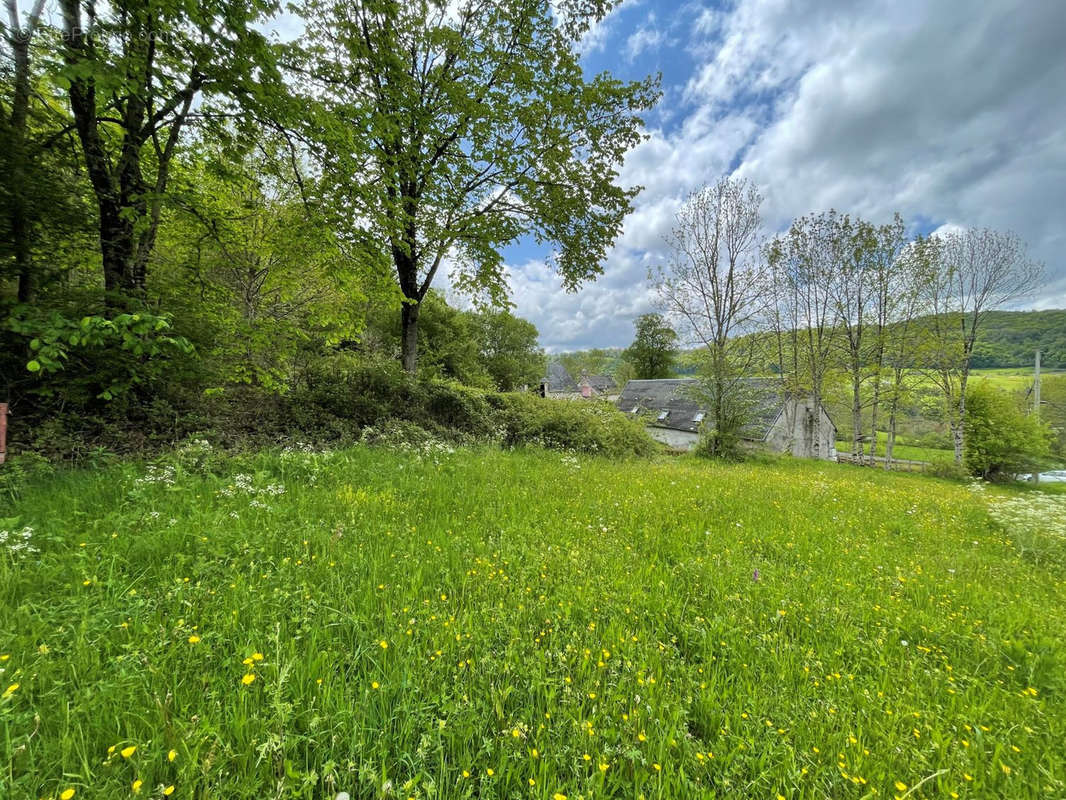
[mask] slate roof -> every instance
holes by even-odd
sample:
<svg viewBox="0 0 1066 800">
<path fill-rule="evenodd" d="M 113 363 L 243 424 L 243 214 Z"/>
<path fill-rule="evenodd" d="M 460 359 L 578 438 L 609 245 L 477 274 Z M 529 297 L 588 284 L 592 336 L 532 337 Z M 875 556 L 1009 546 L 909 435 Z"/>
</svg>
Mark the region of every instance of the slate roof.
<svg viewBox="0 0 1066 800">
<path fill-rule="evenodd" d="M 618 388 L 615 381 L 610 375 L 586 375 L 582 377 L 582 383 L 586 383 L 592 388 L 598 392 L 605 392 Z"/>
<path fill-rule="evenodd" d="M 547 374 L 544 379 L 548 386 L 548 391 L 557 393 L 578 392 L 578 386 L 561 362 L 554 361 L 548 363 L 547 370 Z"/>
<path fill-rule="evenodd" d="M 627 414 L 655 414 L 648 424 L 659 427 L 688 432 L 698 432 L 702 423 L 713 424 L 695 393 L 700 383 L 697 379 L 662 379 L 658 380 L 632 380 L 627 382 L 617 402 L 618 407 Z M 774 379 L 743 378 L 743 384 L 751 395 L 752 418 L 742 434 L 745 439 L 764 441 L 784 409 L 784 400 L 778 383 Z M 664 418 L 659 418 L 664 411 L 668 412 Z"/>
</svg>

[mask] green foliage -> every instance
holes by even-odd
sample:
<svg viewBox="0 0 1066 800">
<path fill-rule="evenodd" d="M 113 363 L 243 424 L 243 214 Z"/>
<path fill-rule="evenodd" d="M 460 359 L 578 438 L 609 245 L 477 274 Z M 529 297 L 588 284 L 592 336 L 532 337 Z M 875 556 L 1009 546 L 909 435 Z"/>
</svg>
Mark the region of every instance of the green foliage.
<svg viewBox="0 0 1066 800">
<path fill-rule="evenodd" d="M 1036 350 L 1042 350 L 1042 364 L 1047 368 L 1066 368 L 1066 310 L 1045 310 L 1041 311 L 994 311 L 989 313 L 983 322 L 972 358 L 972 365 L 977 368 L 1032 366 Z"/>
<path fill-rule="evenodd" d="M 975 381 L 967 391 L 966 406 L 964 464 L 972 475 L 986 479 L 1011 479 L 1016 475 L 1038 469 L 1049 453 L 1050 432 L 1037 416 L 1024 414 L 1010 394 Z"/>
<path fill-rule="evenodd" d="M 538 331 L 533 323 L 515 316 L 508 311 L 479 313 L 475 316 L 481 361 L 498 390 L 506 392 L 517 390 L 525 386 L 536 386 L 545 373 L 546 363 L 544 354 L 538 343 Z"/>
<path fill-rule="evenodd" d="M 659 97 L 655 79 L 626 84 L 605 73 L 586 78 L 580 60 L 580 34 L 607 14 L 609 3 L 568 3 L 566 24 L 559 24 L 559 10 L 546 0 L 462 4 L 453 8 L 427 0 L 412 3 L 334 0 L 305 0 L 300 10 L 308 23 L 299 80 L 307 87 L 304 119 L 308 138 L 316 142 L 339 227 L 368 232 L 392 258 L 398 287 L 409 304 L 404 316 L 403 359 L 408 372 L 416 369 L 417 310 L 446 257 L 454 259 L 453 278 L 458 289 L 501 303 L 508 292 L 501 249 L 526 235 L 554 245 L 555 265 L 567 290 L 601 273 L 603 257 L 616 236 L 639 188 L 618 186 L 615 182 L 624 154 L 643 139 L 641 114 Z"/>
<path fill-rule="evenodd" d="M 190 154 L 175 178 L 175 202 L 160 236 L 148 290 L 175 316 L 175 325 L 195 342 L 202 359 L 201 385 L 212 388 L 246 384 L 259 385 L 280 394 L 291 386 L 304 364 L 331 346 L 356 337 L 364 324 L 364 307 L 375 278 L 376 266 L 344 255 L 318 212 L 301 201 L 300 182 L 277 139 L 264 135 L 255 139 L 252 153 L 244 155 L 206 145 Z"/>
<path fill-rule="evenodd" d="M 379 428 L 391 420 L 405 421 L 444 437 L 488 437 L 493 431 L 492 409 L 482 392 L 453 382 L 426 377 L 416 378 L 406 373 L 393 361 L 367 365 L 347 356 L 339 356 L 330 361 L 324 360 L 308 372 L 305 385 L 292 392 L 286 400 L 293 424 L 311 438 L 330 430 L 343 431 L 350 437 L 369 427 Z"/>
<path fill-rule="evenodd" d="M 142 780 L 140 797 L 225 798 L 435 798 L 645 797 L 666 800 L 713 797 L 894 797 L 936 774 L 911 796 L 1032 799 L 1065 796 L 1066 584 L 1060 560 L 1030 560 L 966 487 L 922 478 L 786 460 L 770 464 L 719 465 L 691 459 L 629 462 L 532 450 L 443 452 L 424 457 L 367 446 L 332 452 L 293 449 L 227 458 L 196 453 L 59 474 L 34 483 L 0 513 L 0 526 L 40 552 L 0 550 L 0 796 L 17 800 L 61 796 L 125 799 Z"/>
<path fill-rule="evenodd" d="M 166 366 L 166 356 L 173 354 L 191 355 L 193 348 L 187 340 L 172 333 L 169 315 L 158 315 L 146 311 L 122 314 L 113 317 L 85 316 L 78 320 L 67 318 L 58 312 L 40 313 L 29 307 L 19 307 L 7 320 L 8 329 L 27 339 L 31 357 L 24 368 L 42 378 L 35 391 L 43 396 L 50 396 L 59 391 L 48 378 L 74 364 L 78 367 L 80 380 L 99 389 L 95 397 L 107 401 L 125 394 L 136 386 L 158 380 Z"/>
<path fill-rule="evenodd" d="M 149 4 L 123 1 L 101 7 L 82 0 L 61 0 L 62 29 L 55 58 L 57 82 L 64 87 L 93 194 L 100 227 L 99 242 L 104 288 L 112 305 L 125 303 L 125 296 L 144 297 L 149 262 L 153 255 L 172 166 L 193 106 L 209 121 L 212 111 L 226 110 L 226 118 L 273 107 L 264 98 L 282 91 L 274 61 L 275 52 L 258 25 L 278 9 L 274 0 L 205 0 L 195 3 L 165 0 Z"/>
<path fill-rule="evenodd" d="M 660 314 L 651 313 L 642 315 L 636 319 L 634 342 L 623 352 L 623 358 L 633 367 L 635 379 L 648 379 L 667 378 L 673 374 L 677 351 L 677 335 Z"/>
<path fill-rule="evenodd" d="M 624 361 L 622 356 L 624 351 L 618 348 L 594 348 L 585 350 L 562 353 L 557 358 L 576 381 L 580 379 L 583 374 L 592 375 L 607 375 L 613 377 L 620 387 L 633 376 L 631 365 Z"/>
<path fill-rule="evenodd" d="M 528 393 L 497 394 L 463 386 L 455 382 L 408 375 L 394 362 L 369 366 L 342 358 L 309 373 L 307 386 L 292 393 L 286 402 L 290 423 L 307 438 L 319 438 L 333 431 L 336 438 L 371 437 L 366 441 L 395 438 L 417 444 L 425 437 L 450 442 L 499 442 L 507 446 L 533 446 L 618 456 L 649 455 L 657 449 L 645 430 L 608 403 L 550 401 Z"/>
<path fill-rule="evenodd" d="M 8 457 L 4 464 L 0 466 L 0 498 L 7 502 L 17 499 L 28 486 L 45 481 L 55 474 L 55 468 L 47 458 L 36 453 L 24 453 Z"/>
<path fill-rule="evenodd" d="M 529 445 L 615 457 L 648 456 L 659 449 L 640 423 L 627 417 L 612 404 L 605 402 L 582 400 L 569 401 L 546 399 L 529 393 L 515 393 L 500 396 L 499 424 L 503 432 L 503 443 L 512 446 Z"/>
</svg>

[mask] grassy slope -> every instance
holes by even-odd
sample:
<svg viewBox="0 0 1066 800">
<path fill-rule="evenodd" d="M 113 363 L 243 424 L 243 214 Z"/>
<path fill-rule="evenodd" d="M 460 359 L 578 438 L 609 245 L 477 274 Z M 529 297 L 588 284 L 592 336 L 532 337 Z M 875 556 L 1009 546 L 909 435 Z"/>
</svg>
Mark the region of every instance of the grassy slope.
<svg viewBox="0 0 1066 800">
<path fill-rule="evenodd" d="M 0 684 L 20 684 L 0 702 L 0 795 L 16 799 L 48 796 L 73 786 L 81 797 L 126 797 L 137 778 L 144 798 L 176 785 L 175 797 L 322 797 L 339 790 L 376 798 L 389 781 L 393 797 L 695 797 L 732 794 L 757 797 L 891 797 L 935 774 L 909 797 L 1066 796 L 1064 575 L 1060 561 L 1033 563 L 989 523 L 978 502 L 961 486 L 923 478 L 807 463 L 712 466 L 688 460 L 618 464 L 546 453 L 461 453 L 429 459 L 358 449 L 327 458 L 266 456 L 226 465 L 227 479 L 178 474 L 173 482 L 137 483 L 133 466 L 63 475 L 26 495 L 13 511 L 32 527 L 42 551 L 39 562 L 0 557 Z M 284 483 L 280 497 L 231 489 L 235 472 L 254 474 L 254 487 Z"/>
</svg>

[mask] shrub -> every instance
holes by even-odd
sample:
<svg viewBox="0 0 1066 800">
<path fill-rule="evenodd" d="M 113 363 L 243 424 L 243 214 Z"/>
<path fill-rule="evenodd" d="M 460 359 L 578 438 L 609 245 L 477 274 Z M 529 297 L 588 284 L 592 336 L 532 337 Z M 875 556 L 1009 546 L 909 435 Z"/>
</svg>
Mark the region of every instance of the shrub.
<svg viewBox="0 0 1066 800">
<path fill-rule="evenodd" d="M 390 418 L 412 423 L 438 436 L 487 437 L 493 432 L 492 410 L 484 392 L 448 380 L 415 378 L 405 373 L 394 363 L 360 363 L 347 356 L 341 356 L 320 365 L 308 375 L 305 386 L 290 393 L 284 400 L 293 424 L 311 438 L 347 438 L 368 427 L 379 428 Z"/>
<path fill-rule="evenodd" d="M 46 479 L 54 474 L 54 468 L 47 458 L 32 452 L 10 456 L 4 464 L 0 466 L 0 498 L 14 499 L 18 498 L 27 485 L 36 481 Z"/>
<path fill-rule="evenodd" d="M 512 393 L 497 396 L 501 434 L 505 445 L 536 445 L 554 449 L 571 450 L 617 457 L 651 455 L 658 447 L 639 422 L 629 419 L 608 402 L 549 400 L 529 394 Z"/>
<path fill-rule="evenodd" d="M 975 383 L 967 390 L 966 404 L 964 460 L 967 470 L 974 476 L 990 480 L 1011 479 L 1018 474 L 1038 470 L 1043 459 L 1048 456 L 1051 434 L 1038 417 L 1024 414 L 1009 394 L 982 383 Z"/>
</svg>

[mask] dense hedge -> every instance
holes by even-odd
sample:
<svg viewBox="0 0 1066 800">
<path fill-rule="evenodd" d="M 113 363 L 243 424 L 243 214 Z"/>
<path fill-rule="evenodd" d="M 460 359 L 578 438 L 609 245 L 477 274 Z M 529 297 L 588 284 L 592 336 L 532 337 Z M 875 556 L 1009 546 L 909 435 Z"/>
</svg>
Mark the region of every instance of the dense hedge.
<svg viewBox="0 0 1066 800">
<path fill-rule="evenodd" d="M 552 400 L 525 393 L 495 395 L 493 401 L 498 407 L 498 417 L 505 443 L 512 446 L 530 444 L 551 448 L 618 456 L 649 455 L 659 447 L 650 437 L 642 424 L 625 416 L 612 405 L 602 401 L 572 400 Z"/>
<path fill-rule="evenodd" d="M 362 441 L 386 443 L 389 438 L 408 443 L 433 439 L 452 444 L 491 442 L 506 446 L 532 445 L 613 456 L 647 455 L 658 447 L 641 426 L 604 402 L 547 400 L 530 394 L 503 394 L 470 388 L 449 380 L 412 378 L 392 362 L 367 364 L 349 355 L 323 361 L 303 376 L 300 385 L 283 396 L 256 386 L 239 386 L 194 397 L 183 394 L 179 385 L 166 397 L 156 397 L 151 403 L 126 405 L 123 413 L 97 415 L 41 413 L 37 419 L 13 419 L 12 452 L 36 452 L 52 460 L 63 459 L 84 463 L 116 453 L 142 453 L 162 449 L 190 438 L 203 438 L 226 448 L 250 448 L 297 442 L 335 446 Z"/>
</svg>

